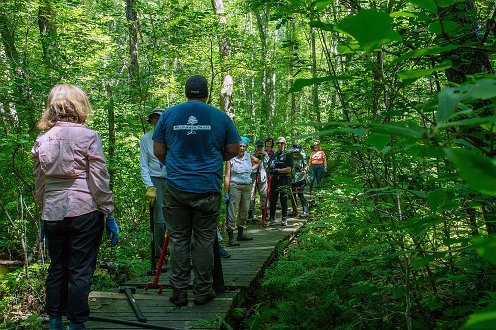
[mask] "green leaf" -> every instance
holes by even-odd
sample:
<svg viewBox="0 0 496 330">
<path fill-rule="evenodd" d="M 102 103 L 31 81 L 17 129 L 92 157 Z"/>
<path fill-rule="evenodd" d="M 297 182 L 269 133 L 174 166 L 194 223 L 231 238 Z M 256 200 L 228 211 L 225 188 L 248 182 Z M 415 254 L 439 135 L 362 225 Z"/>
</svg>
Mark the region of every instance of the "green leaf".
<svg viewBox="0 0 496 330">
<path fill-rule="evenodd" d="M 346 44 L 339 44 L 336 49 L 339 54 L 354 54 L 360 51 L 360 45 L 354 42 Z"/>
<path fill-rule="evenodd" d="M 314 4 L 316 9 L 320 11 L 321 11 L 327 7 L 330 4 L 334 3 L 334 0 L 316 0 Z"/>
<path fill-rule="evenodd" d="M 398 122 L 394 124 L 371 124 L 371 129 L 373 132 L 394 135 L 407 138 L 419 139 L 422 137 L 424 130 L 417 126 L 409 126 L 405 123 Z"/>
<path fill-rule="evenodd" d="M 496 196 L 496 161 L 488 158 L 480 154 L 464 149 L 455 149 L 445 148 L 444 151 L 447 157 L 455 166 L 461 178 L 465 180 L 470 187 L 479 192 L 489 195 Z"/>
<path fill-rule="evenodd" d="M 390 143 L 390 137 L 389 135 L 373 133 L 369 135 L 367 139 L 367 143 L 371 145 L 377 149 L 379 151 L 383 149 L 385 147 Z"/>
<path fill-rule="evenodd" d="M 432 13 L 436 14 L 437 12 L 437 6 L 434 0 L 410 0 L 408 1 L 416 5 L 421 8 L 425 9 Z"/>
<path fill-rule="evenodd" d="M 478 311 L 471 315 L 469 317 L 462 329 L 494 329 L 496 322 L 496 304 L 493 303 L 488 306 L 480 311 Z"/>
<path fill-rule="evenodd" d="M 427 198 L 427 203 L 433 212 L 437 212 L 438 206 L 442 204 L 443 203 L 446 196 L 444 189 L 440 188 L 435 190 L 428 193 Z"/>
<path fill-rule="evenodd" d="M 326 23 L 319 21 L 312 21 L 308 24 L 312 27 L 318 28 L 325 31 L 334 31 L 334 25 L 332 24 Z"/>
<path fill-rule="evenodd" d="M 296 79 L 292 86 L 289 90 L 288 93 L 292 93 L 297 92 L 304 88 L 305 87 L 310 86 L 316 84 L 320 84 L 326 82 L 338 80 L 346 80 L 351 78 L 348 76 L 326 76 L 328 77 L 324 77 L 305 79 Z"/>
<path fill-rule="evenodd" d="M 488 116 L 490 117 L 475 118 L 465 119 L 457 121 L 439 124 L 436 127 L 439 129 L 444 129 L 454 127 L 461 127 L 465 126 L 466 127 L 480 126 L 488 130 L 491 129 L 491 124 L 495 122 L 496 122 L 496 116 Z M 495 130 L 494 126 L 492 129 Z"/>
<path fill-rule="evenodd" d="M 453 114 L 457 106 L 460 102 L 466 98 L 465 94 L 461 92 L 459 88 L 445 87 L 439 93 L 438 100 L 439 104 L 438 105 L 438 109 L 436 113 L 436 119 L 437 123 L 442 123 L 448 120 Z"/>
<path fill-rule="evenodd" d="M 356 39 L 364 51 L 369 52 L 373 51 L 378 47 L 393 41 L 402 41 L 402 38 L 400 34 L 392 29 L 392 18 L 387 13 L 371 9 L 365 9 L 360 11 L 355 15 L 348 16 L 336 25 L 336 30 L 344 33 Z"/>
<path fill-rule="evenodd" d="M 484 100 L 496 97 L 496 79 L 490 78 L 486 78 L 468 82 L 465 84 L 458 87 L 444 87 L 439 94 L 438 101 L 438 110 L 436 113 L 436 121 L 439 123 L 449 120 L 453 115 L 456 109 L 462 101 L 478 99 Z"/>
<path fill-rule="evenodd" d="M 443 29 L 441 28 L 444 28 L 444 33 L 446 33 L 454 31 L 460 27 L 461 26 L 457 23 L 453 21 L 444 21 L 442 27 L 440 23 L 441 22 L 435 22 L 430 25 L 429 24 L 428 31 L 430 32 L 439 35 L 443 33 Z"/>
<path fill-rule="evenodd" d="M 496 79 L 486 78 L 480 79 L 475 81 L 475 82 L 471 87 L 467 96 L 472 98 L 484 100 L 489 99 L 496 97 Z"/>
<path fill-rule="evenodd" d="M 453 208 L 453 200 L 454 196 L 452 191 L 446 191 L 441 188 L 435 190 L 428 193 L 427 198 L 427 203 L 430 208 L 433 212 L 442 212 Z"/>
<path fill-rule="evenodd" d="M 447 7 L 452 5 L 458 2 L 465 1 L 463 0 L 437 0 L 439 8 L 440 7 Z"/>
<path fill-rule="evenodd" d="M 434 254 L 419 258 L 420 259 L 414 259 L 412 262 L 412 267 L 415 268 L 419 268 L 429 264 L 435 260 L 441 258 L 445 255 L 446 255 L 446 252 L 442 252 L 438 253 L 434 253 Z"/>
<path fill-rule="evenodd" d="M 401 79 L 406 83 L 411 83 L 418 79 L 419 78 L 429 75 L 437 71 L 443 71 L 447 69 L 452 67 L 452 65 L 451 61 L 445 61 L 440 64 L 428 69 L 414 70 L 407 70 L 398 72 L 398 77 Z"/>
<path fill-rule="evenodd" d="M 444 221 L 444 218 L 437 216 L 428 216 L 423 218 L 417 219 L 402 223 L 400 227 L 404 229 L 413 236 L 416 237 L 420 236 L 424 234 L 433 226 Z"/>
<path fill-rule="evenodd" d="M 473 246 L 479 255 L 484 259 L 492 264 L 496 264 L 496 235 L 492 235 L 488 236 L 475 238 L 473 242 Z"/>
<path fill-rule="evenodd" d="M 461 46 L 459 45 L 452 45 L 450 44 L 442 47 L 436 46 L 416 49 L 412 51 L 407 52 L 399 57 L 391 63 L 395 64 L 402 61 L 412 58 L 418 58 L 423 56 L 432 55 L 438 55 L 443 53 L 452 51 L 457 49 Z"/>
</svg>

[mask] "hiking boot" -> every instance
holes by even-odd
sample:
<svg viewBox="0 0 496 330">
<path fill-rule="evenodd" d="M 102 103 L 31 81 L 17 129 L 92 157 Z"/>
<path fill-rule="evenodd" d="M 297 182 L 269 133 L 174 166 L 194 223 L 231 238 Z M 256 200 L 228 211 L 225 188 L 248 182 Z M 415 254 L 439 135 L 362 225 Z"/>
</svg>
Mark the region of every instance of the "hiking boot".
<svg viewBox="0 0 496 330">
<path fill-rule="evenodd" d="M 228 232 L 229 239 L 228 244 L 228 246 L 238 246 L 240 245 L 238 241 L 237 242 L 235 238 L 234 240 L 234 235 L 233 231 L 229 229 Z"/>
<path fill-rule="evenodd" d="M 281 221 L 281 226 L 287 226 L 287 219 L 285 218 L 284 217 Z"/>
<path fill-rule="evenodd" d="M 186 289 L 180 290 L 173 288 L 172 289 L 172 295 L 169 297 L 169 301 L 173 303 L 177 306 L 180 307 L 185 306 L 188 304 L 187 291 Z"/>
<path fill-rule="evenodd" d="M 220 256 L 225 258 L 229 258 L 232 256 L 221 246 L 219 246 L 219 252 Z"/>
<path fill-rule="evenodd" d="M 306 205 L 303 205 L 303 213 L 299 216 L 302 218 L 307 218 L 309 215 L 309 208 L 307 202 Z"/>
<path fill-rule="evenodd" d="M 73 322 L 71 320 L 67 329 L 70 330 L 78 330 L 87 329 L 84 322 Z"/>
<path fill-rule="evenodd" d="M 55 316 L 50 315 L 49 318 L 49 329 L 52 330 L 62 330 L 66 328 L 63 325 L 62 318 L 63 317 L 59 315 Z"/>
<path fill-rule="evenodd" d="M 237 240 L 233 238 L 234 239 L 230 239 L 228 243 L 228 246 L 240 246 L 240 244 Z"/>
<path fill-rule="evenodd" d="M 270 218 L 268 221 L 269 226 L 270 225 L 274 225 L 275 223 L 275 219 L 274 218 Z"/>
<path fill-rule="evenodd" d="M 244 228 L 242 227 L 238 227 L 238 231 L 237 238 L 238 241 L 246 241 L 253 240 L 253 238 L 251 237 L 246 236 L 243 234 Z"/>
<path fill-rule="evenodd" d="M 195 298 L 194 301 L 195 305 L 203 305 L 209 302 L 215 298 L 216 296 L 216 294 L 212 291 L 210 291 L 208 295 L 204 297 L 200 298 Z"/>
</svg>

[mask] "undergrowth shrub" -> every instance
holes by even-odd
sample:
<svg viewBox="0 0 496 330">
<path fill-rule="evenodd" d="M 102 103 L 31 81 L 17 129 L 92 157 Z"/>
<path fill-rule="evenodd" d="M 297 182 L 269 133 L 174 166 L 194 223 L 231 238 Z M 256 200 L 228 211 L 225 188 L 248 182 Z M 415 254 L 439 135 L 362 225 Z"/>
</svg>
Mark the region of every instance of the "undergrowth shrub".
<svg viewBox="0 0 496 330">
<path fill-rule="evenodd" d="M 313 219 L 300 231 L 296 244 L 290 245 L 271 268 L 267 269 L 258 292 L 258 303 L 252 307 L 251 316 L 245 322 L 247 328 L 254 329 L 383 329 L 406 328 L 408 314 L 414 329 L 450 329 L 462 327 L 468 316 L 482 304 L 491 302 L 489 291 L 493 287 L 490 283 L 494 276 L 488 272 L 489 268 L 472 249 L 468 248 L 451 253 L 447 259 L 444 255 L 426 258 L 426 252 L 420 248 L 412 249 L 403 242 L 410 242 L 410 237 L 402 232 L 389 229 L 382 224 L 373 224 L 364 215 L 363 206 L 368 204 L 366 199 L 361 206 L 358 200 L 344 208 L 329 199 L 329 203 L 320 202 L 313 212 Z"/>
</svg>

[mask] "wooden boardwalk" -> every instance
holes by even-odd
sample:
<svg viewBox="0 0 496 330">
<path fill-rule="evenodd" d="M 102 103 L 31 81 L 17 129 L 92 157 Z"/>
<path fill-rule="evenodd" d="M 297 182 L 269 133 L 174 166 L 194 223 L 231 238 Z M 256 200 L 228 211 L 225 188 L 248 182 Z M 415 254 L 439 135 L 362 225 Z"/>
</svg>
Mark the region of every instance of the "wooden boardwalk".
<svg viewBox="0 0 496 330">
<path fill-rule="evenodd" d="M 281 227 L 279 221 L 275 225 L 264 228 L 257 225 L 249 225 L 246 231 L 248 235 L 253 237 L 254 241 L 241 242 L 241 247 L 226 247 L 227 243 L 222 245 L 231 253 L 231 258 L 222 258 L 222 263 L 226 292 L 218 294 L 214 300 L 205 305 L 197 306 L 192 303 L 193 298 L 191 290 L 188 292 L 190 303 L 187 307 L 178 308 L 167 300 L 171 293 L 166 273 L 161 276 L 159 283 L 166 285 L 162 293 L 158 294 L 156 289 L 143 290 L 144 285 L 154 279 L 148 276 L 131 280 L 125 285 L 138 287 L 133 297 L 147 320 L 146 324 L 140 325 L 125 294 L 119 293 L 117 288 L 112 292 L 90 292 L 90 299 L 91 317 L 111 319 L 115 322 L 126 321 L 133 323 L 133 325 L 96 320 L 87 321 L 87 327 L 95 330 L 100 329 L 216 329 L 222 328 L 222 323 L 229 319 L 230 313 L 234 308 L 239 307 L 246 297 L 254 288 L 253 284 L 259 279 L 275 255 L 278 242 L 287 242 L 306 221 L 302 219 L 288 218 L 288 227 Z"/>
</svg>

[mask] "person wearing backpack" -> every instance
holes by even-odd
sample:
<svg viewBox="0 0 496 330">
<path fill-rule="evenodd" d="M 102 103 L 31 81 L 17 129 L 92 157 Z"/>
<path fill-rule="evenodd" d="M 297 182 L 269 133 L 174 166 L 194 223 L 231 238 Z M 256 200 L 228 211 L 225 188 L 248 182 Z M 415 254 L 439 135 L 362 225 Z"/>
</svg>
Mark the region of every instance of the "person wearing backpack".
<svg viewBox="0 0 496 330">
<path fill-rule="evenodd" d="M 287 201 L 290 190 L 291 182 L 291 175 L 293 164 L 293 157 L 285 150 L 286 140 L 284 137 L 277 137 L 277 150 L 269 160 L 269 164 L 268 167 L 270 171 L 271 179 L 270 196 L 269 195 L 270 207 L 269 224 L 275 224 L 275 217 L 277 202 L 280 196 L 282 212 L 281 226 L 287 226 Z"/>
<path fill-rule="evenodd" d="M 300 144 L 293 144 L 291 149 L 289 151 L 294 159 L 294 163 L 292 171 L 292 182 L 291 186 L 292 194 L 291 199 L 293 211 L 291 216 L 296 216 L 298 213 L 297 197 L 300 201 L 302 206 L 303 211 L 300 216 L 302 218 L 307 218 L 309 215 L 309 210 L 308 203 L 304 195 L 304 189 L 306 184 L 307 174 L 307 170 L 306 156 Z"/>
</svg>

